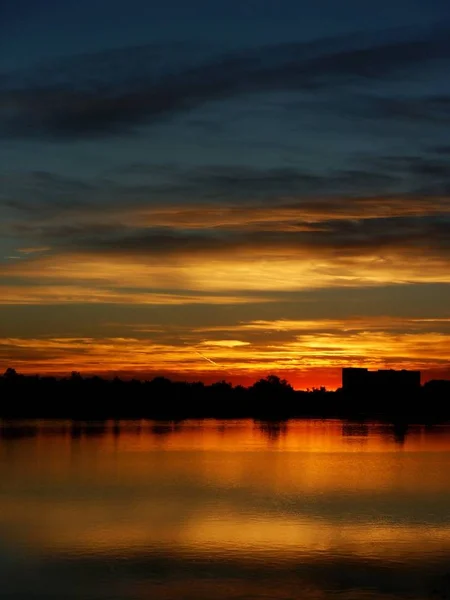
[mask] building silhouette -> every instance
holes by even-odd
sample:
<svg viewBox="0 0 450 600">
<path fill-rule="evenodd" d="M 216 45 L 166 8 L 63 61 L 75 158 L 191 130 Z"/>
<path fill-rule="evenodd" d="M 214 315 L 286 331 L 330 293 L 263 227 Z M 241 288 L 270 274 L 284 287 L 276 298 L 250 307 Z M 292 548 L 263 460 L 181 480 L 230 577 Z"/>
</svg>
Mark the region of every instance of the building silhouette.
<svg viewBox="0 0 450 600">
<path fill-rule="evenodd" d="M 421 375 L 420 371 L 397 370 L 390 369 L 370 371 L 366 368 L 342 368 L 342 386 L 343 392 L 349 395 L 363 394 L 367 395 L 400 393 L 407 394 L 414 394 L 420 391 L 421 387 Z"/>
</svg>

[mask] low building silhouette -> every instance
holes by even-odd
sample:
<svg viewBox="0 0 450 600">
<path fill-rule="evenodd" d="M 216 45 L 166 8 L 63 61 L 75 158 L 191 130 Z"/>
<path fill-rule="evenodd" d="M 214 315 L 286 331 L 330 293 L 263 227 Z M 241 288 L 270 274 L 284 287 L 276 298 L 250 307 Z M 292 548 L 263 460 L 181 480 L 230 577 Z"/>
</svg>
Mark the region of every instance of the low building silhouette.
<svg viewBox="0 0 450 600">
<path fill-rule="evenodd" d="M 366 395 L 399 393 L 414 394 L 420 391 L 421 387 L 421 375 L 420 371 L 399 370 L 387 369 L 374 371 L 370 371 L 366 368 L 342 368 L 342 388 L 344 393 L 352 396 L 362 394 Z"/>
<path fill-rule="evenodd" d="M 430 395 L 447 399 L 450 399 L 450 380 L 431 380 L 424 384 L 424 389 L 427 394 Z"/>
</svg>

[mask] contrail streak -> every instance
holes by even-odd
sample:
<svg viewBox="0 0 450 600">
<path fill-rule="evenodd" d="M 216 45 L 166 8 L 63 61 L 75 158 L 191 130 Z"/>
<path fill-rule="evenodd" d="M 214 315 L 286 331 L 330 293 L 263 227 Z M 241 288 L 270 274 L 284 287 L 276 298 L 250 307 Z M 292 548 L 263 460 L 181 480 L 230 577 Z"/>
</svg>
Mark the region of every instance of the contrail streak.
<svg viewBox="0 0 450 600">
<path fill-rule="evenodd" d="M 211 359 L 207 357 L 201 353 L 196 349 L 194 347 L 194 352 L 195 352 L 201 357 L 210 363 L 217 367 L 219 367 L 219 365 Z"/>
</svg>

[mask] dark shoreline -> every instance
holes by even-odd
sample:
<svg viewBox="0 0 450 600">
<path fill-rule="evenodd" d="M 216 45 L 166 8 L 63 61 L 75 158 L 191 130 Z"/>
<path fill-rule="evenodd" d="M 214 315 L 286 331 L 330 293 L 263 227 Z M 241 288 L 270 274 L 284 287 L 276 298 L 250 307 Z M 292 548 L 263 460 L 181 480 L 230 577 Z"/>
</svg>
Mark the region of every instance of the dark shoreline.
<svg viewBox="0 0 450 600">
<path fill-rule="evenodd" d="M 182 421 L 188 419 L 253 419 L 263 421 L 284 421 L 296 418 L 335 419 L 359 421 L 373 420 L 390 423 L 413 423 L 428 425 L 450 421 L 450 381 L 436 381 L 427 383 L 413 393 L 396 388 L 383 392 L 369 389 L 357 394 L 345 394 L 343 390 L 329 391 L 322 387 L 304 391 L 295 391 L 288 382 L 272 375 L 260 380 L 250 387 L 234 386 L 224 381 L 209 385 L 198 382 L 179 382 L 160 377 L 149 381 L 106 380 L 99 377 L 83 377 L 77 372 L 66 378 L 62 378 L 20 375 L 10 368 L 0 379 L 0 419 L 66 419 L 78 421 L 94 421 L 147 419 L 161 421 Z"/>
</svg>

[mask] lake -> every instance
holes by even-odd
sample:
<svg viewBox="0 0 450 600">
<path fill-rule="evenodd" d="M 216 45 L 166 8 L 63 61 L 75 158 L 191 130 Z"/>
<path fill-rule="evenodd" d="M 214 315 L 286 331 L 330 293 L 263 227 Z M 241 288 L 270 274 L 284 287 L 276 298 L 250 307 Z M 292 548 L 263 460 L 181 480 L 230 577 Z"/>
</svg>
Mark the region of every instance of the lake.
<svg viewBox="0 0 450 600">
<path fill-rule="evenodd" d="M 65 422 L 2 423 L 0 436 L 0 599 L 23 600 L 179 600 L 304 600 L 333 599 L 352 600 L 439 599 L 450 598 L 450 428 L 445 426 L 404 428 L 378 424 L 345 423 L 338 421 L 291 421 L 283 425 L 252 422 L 189 421 L 175 424 L 144 421 L 84 425 Z"/>
</svg>

